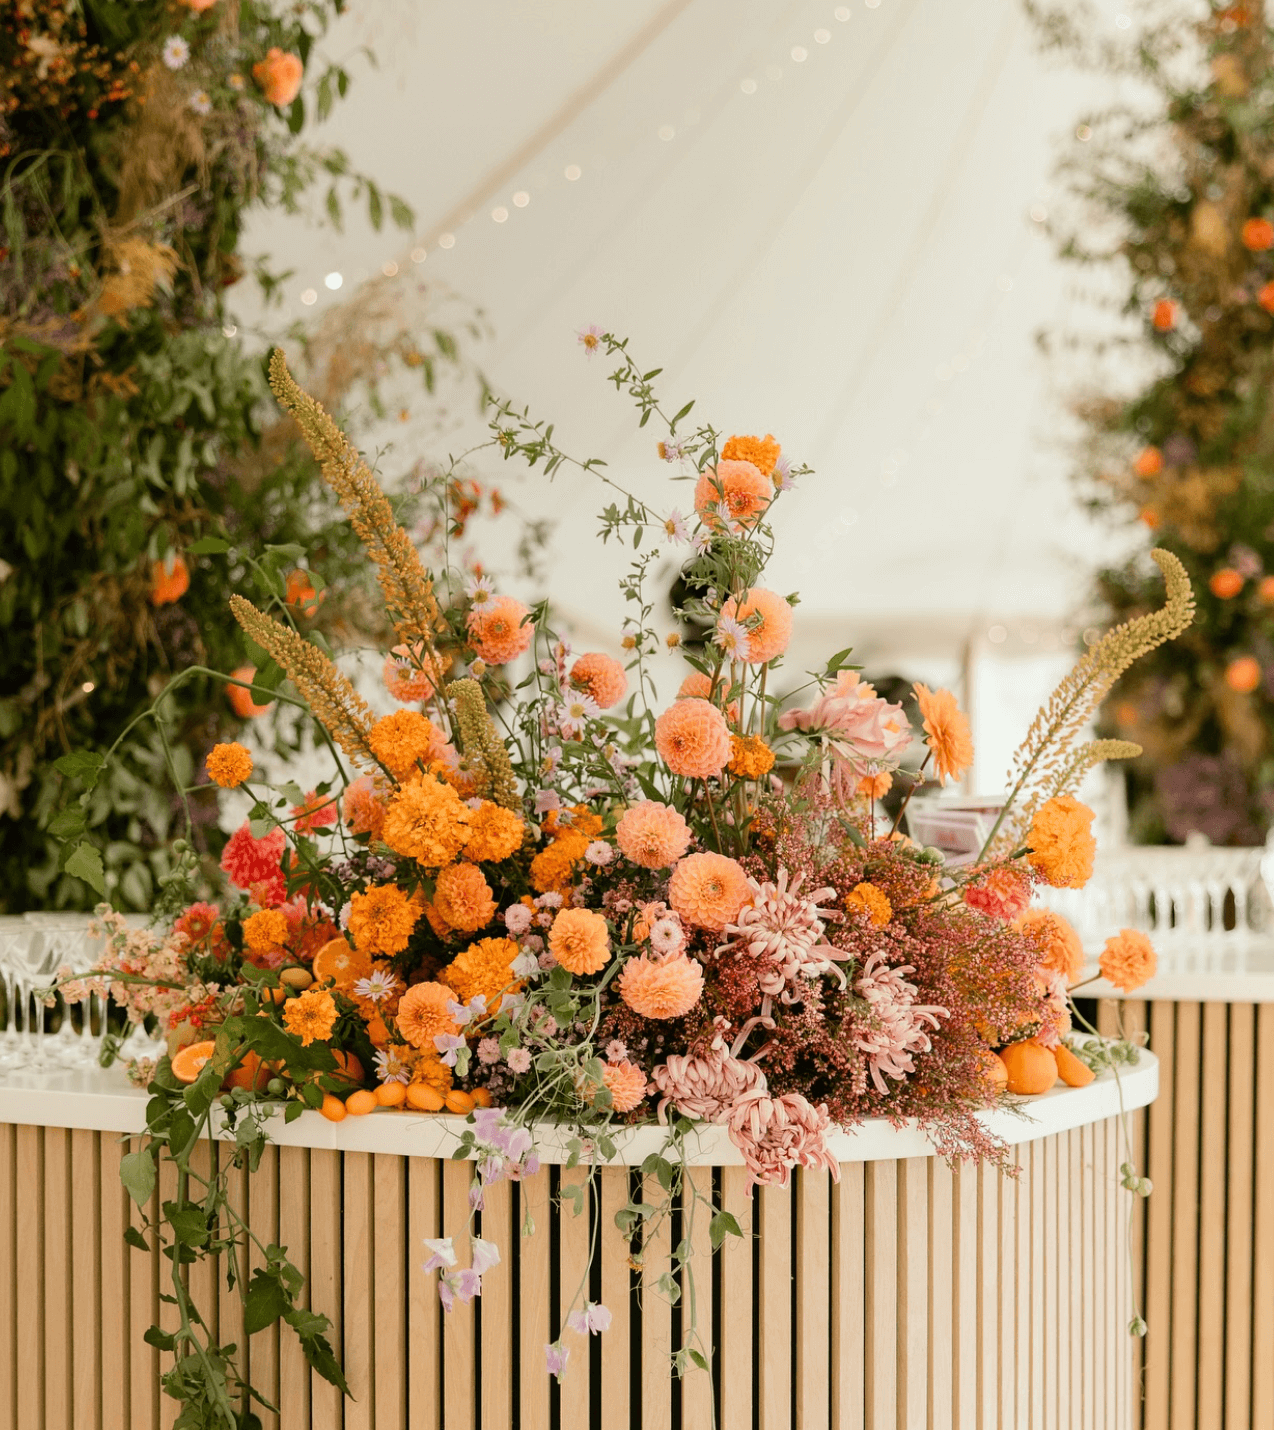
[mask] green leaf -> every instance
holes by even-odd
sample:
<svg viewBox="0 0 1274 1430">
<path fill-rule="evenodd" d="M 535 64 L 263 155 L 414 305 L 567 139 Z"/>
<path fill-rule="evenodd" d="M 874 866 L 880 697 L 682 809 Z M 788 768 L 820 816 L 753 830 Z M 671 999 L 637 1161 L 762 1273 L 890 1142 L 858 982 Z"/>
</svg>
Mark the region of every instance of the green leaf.
<svg viewBox="0 0 1274 1430">
<path fill-rule="evenodd" d="M 96 751 L 83 750 L 70 752 L 54 762 L 54 768 L 69 778 L 82 780 L 90 790 L 94 787 L 104 765 L 104 758 L 101 753 Z"/>
<path fill-rule="evenodd" d="M 48 832 L 60 840 L 69 840 L 85 832 L 86 821 L 84 809 L 79 805 L 72 805 L 61 810 L 49 821 Z"/>
<path fill-rule="evenodd" d="M 84 881 L 101 896 L 105 897 L 105 885 L 103 864 L 100 852 L 91 844 L 84 842 L 75 847 L 63 866 L 65 872 Z"/>
<path fill-rule="evenodd" d="M 270 1326 L 289 1310 L 289 1301 L 277 1275 L 258 1269 L 253 1274 L 246 1294 L 244 1312 L 244 1326 L 247 1334 L 254 1334 Z"/>
<path fill-rule="evenodd" d="M 188 554 L 206 555 L 222 554 L 230 550 L 230 543 L 221 538 L 209 536 L 198 539 L 187 547 Z"/>
<path fill-rule="evenodd" d="M 727 1235 L 739 1237 L 743 1236 L 742 1230 L 733 1214 L 726 1211 L 719 1211 L 711 1219 L 709 1231 L 712 1248 L 715 1250 L 719 1248 Z"/>
<path fill-rule="evenodd" d="M 304 1105 L 299 1102 L 293 1101 L 288 1103 L 284 1113 L 284 1118 L 285 1124 L 293 1122 L 299 1118 L 304 1110 Z"/>
<path fill-rule="evenodd" d="M 175 1339 L 172 1334 L 162 1331 L 158 1326 L 152 1325 L 145 1332 L 143 1338 L 144 1342 L 162 1351 L 172 1351 L 175 1346 Z"/>
<path fill-rule="evenodd" d="M 124 1239 L 127 1245 L 143 1252 L 149 1252 L 151 1248 L 138 1228 L 129 1225 L 124 1232 Z"/>
<path fill-rule="evenodd" d="M 148 1151 L 125 1154 L 120 1163 L 120 1179 L 133 1201 L 140 1207 L 144 1207 L 150 1199 L 155 1187 L 156 1177 L 155 1163 Z"/>
</svg>

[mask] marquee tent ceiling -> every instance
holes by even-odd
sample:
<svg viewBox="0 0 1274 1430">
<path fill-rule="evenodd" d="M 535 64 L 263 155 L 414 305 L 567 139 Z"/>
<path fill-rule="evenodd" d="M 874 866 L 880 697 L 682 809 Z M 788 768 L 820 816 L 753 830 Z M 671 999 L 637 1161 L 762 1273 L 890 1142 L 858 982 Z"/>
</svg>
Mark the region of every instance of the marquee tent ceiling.
<svg viewBox="0 0 1274 1430">
<path fill-rule="evenodd" d="M 1091 568 L 1112 543 L 1079 514 L 1067 478 L 1060 376 L 1037 351 L 1036 332 L 1072 320 L 1075 276 L 1056 262 L 1037 218 L 1048 209 L 1054 145 L 1099 93 L 1088 80 L 1041 60 L 1017 0 L 856 0 L 663 0 L 446 3 L 381 0 L 355 5 L 323 46 L 336 57 L 370 43 L 380 69 L 363 72 L 324 130 L 365 170 L 410 200 L 419 218 L 415 241 L 352 217 L 343 233 L 274 215 L 260 217 L 247 242 L 293 270 L 284 302 L 288 322 L 356 299 L 360 280 L 404 287 L 421 275 L 449 286 L 484 310 L 492 333 L 476 356 L 496 388 L 558 423 L 558 441 L 571 452 L 605 458 L 614 474 L 661 508 L 691 505 L 604 378 L 604 360 L 586 358 L 574 335 L 589 322 L 626 335 L 676 407 L 693 396 L 702 415 L 724 430 L 771 432 L 818 472 L 775 507 L 779 546 L 770 584 L 802 593 L 801 645 L 952 655 L 995 624 L 1057 626 L 1077 609 Z M 592 514 L 601 502 L 587 478 L 566 474 L 550 490 L 531 480 L 518 500 L 556 520 L 549 589 L 589 639 L 614 638 L 623 610 Z M 378 277 L 388 260 L 402 265 L 396 279 Z M 341 292 L 325 289 L 326 274 L 342 274 Z M 255 318 L 245 291 L 239 321 Z"/>
</svg>

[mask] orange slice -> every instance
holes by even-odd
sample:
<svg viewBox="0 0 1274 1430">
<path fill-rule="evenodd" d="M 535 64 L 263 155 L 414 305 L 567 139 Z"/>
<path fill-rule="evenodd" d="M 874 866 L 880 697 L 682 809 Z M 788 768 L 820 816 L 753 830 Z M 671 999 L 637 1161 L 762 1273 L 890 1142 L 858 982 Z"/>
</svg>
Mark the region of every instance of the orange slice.
<svg viewBox="0 0 1274 1430">
<path fill-rule="evenodd" d="M 189 1044 L 178 1051 L 171 1061 L 173 1074 L 181 1082 L 191 1084 L 195 1082 L 206 1064 L 212 1056 L 215 1049 L 215 1041 L 206 1040 Z"/>
<path fill-rule="evenodd" d="M 341 987 L 349 987 L 358 979 L 368 976 L 371 971 L 371 961 L 368 956 L 353 949 L 345 939 L 337 938 L 325 943 L 315 954 L 311 967 L 315 982 L 320 984 L 330 981 Z"/>
<path fill-rule="evenodd" d="M 1058 1072 L 1063 1082 L 1070 1087 L 1084 1087 L 1095 1079 L 1094 1071 L 1063 1044 L 1059 1043 L 1052 1051 L 1055 1059 Z"/>
</svg>

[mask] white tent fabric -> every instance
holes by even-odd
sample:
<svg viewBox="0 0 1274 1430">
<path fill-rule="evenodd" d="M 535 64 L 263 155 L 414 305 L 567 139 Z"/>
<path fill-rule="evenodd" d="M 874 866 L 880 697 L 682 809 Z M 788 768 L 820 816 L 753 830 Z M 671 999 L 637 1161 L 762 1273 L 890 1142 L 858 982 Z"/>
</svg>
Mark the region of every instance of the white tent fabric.
<svg viewBox="0 0 1274 1430">
<path fill-rule="evenodd" d="M 360 76 L 326 128 L 360 167 L 409 200 L 419 216 L 416 241 L 352 218 L 343 233 L 270 214 L 256 222 L 247 243 L 295 271 L 286 288 L 285 318 L 309 318 L 394 260 L 404 289 L 421 276 L 444 283 L 483 309 L 493 336 L 476 356 L 496 389 L 557 423 L 556 440 L 572 454 L 604 457 L 614 475 L 661 509 L 692 504 L 605 379 L 604 358 L 587 359 L 574 335 L 589 322 L 628 336 L 640 363 L 665 368 L 659 382 L 672 411 L 694 396 L 697 413 L 725 431 L 774 432 L 790 455 L 818 472 L 775 506 L 778 549 L 769 584 L 801 592 L 795 652 L 799 662 L 852 643 L 873 668 L 952 675 L 989 629 L 1051 631 L 1054 648 L 1111 539 L 1081 516 L 1066 477 L 1065 422 L 1057 374 L 1037 352 L 1037 330 L 1066 324 L 1073 282 L 1042 231 L 1056 142 L 1099 94 L 1091 82 L 1043 61 L 1016 0 L 632 0 L 621 7 L 582 0 L 484 0 L 468 5 L 377 0 L 355 6 L 322 46 L 330 56 L 370 43 L 380 69 Z M 549 592 L 586 643 L 615 647 L 625 609 L 614 587 L 613 553 L 595 539 L 600 493 L 585 477 L 564 472 L 552 488 L 533 478 L 517 494 L 522 505 L 555 519 Z M 255 319 L 246 293 L 240 322 Z"/>
</svg>

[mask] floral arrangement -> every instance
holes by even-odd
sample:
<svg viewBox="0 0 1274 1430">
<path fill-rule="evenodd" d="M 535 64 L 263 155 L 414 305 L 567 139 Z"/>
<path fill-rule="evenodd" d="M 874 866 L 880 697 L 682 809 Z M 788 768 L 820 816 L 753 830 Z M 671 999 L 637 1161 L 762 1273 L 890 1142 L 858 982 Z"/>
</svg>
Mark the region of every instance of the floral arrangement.
<svg viewBox="0 0 1274 1430">
<path fill-rule="evenodd" d="M 654 1167 L 670 1192 L 680 1188 L 683 1138 L 700 1123 L 724 1126 L 755 1184 L 785 1186 L 794 1167 L 837 1169 L 826 1134 L 873 1117 L 916 1118 L 947 1157 L 1004 1157 L 978 1113 L 1004 1097 L 1087 1083 L 1110 1048 L 1069 1039 L 1083 950 L 1062 917 L 1031 905 L 1036 886 L 1081 887 L 1093 869 L 1092 814 L 1072 794 L 1086 769 L 1130 747 L 1079 738 L 1089 717 L 1130 662 L 1189 623 L 1192 594 L 1179 562 L 1160 552 L 1167 604 L 1098 642 L 1041 712 L 1019 756 L 1013 791 L 978 862 L 957 872 L 902 832 L 907 798 L 924 783 L 957 780 L 973 758 L 969 727 L 950 692 L 916 686 L 920 730 L 837 653 L 807 685 L 776 695 L 794 605 L 761 583 L 773 543 L 770 512 L 807 469 L 789 463 L 776 439 L 682 430 L 690 403 L 670 419 L 622 340 L 590 331 L 584 337 L 617 363 L 610 380 L 667 429 L 658 455 L 693 482 L 693 516 L 654 510 L 628 491 L 601 516 L 606 536 L 628 535 L 635 554 L 624 584 L 636 611 L 618 645 L 628 658 L 569 649 L 545 605 L 529 607 L 482 577 L 426 570 L 368 469 L 327 413 L 297 386 L 277 352 L 270 375 L 364 545 L 379 578 L 396 644 L 384 658 L 384 691 L 399 707 L 380 716 L 318 645 L 237 595 L 231 605 L 249 639 L 283 669 L 330 739 L 336 777 L 312 791 L 258 781 L 249 749 L 222 742 L 207 759 L 210 780 L 255 800 L 220 860 L 232 892 L 220 904 L 192 903 L 168 926 L 134 933 L 104 912 L 110 951 L 81 985 L 106 985 L 134 1019 L 159 1018 L 170 1051 L 150 1068 L 150 1142 L 126 1160 L 125 1182 L 144 1206 L 160 1155 L 174 1157 L 198 1217 L 171 1230 L 195 1255 L 241 1234 L 215 1182 L 196 1175 L 188 1153 L 216 1115 L 230 1122 L 245 1150 L 266 1134 L 267 1115 L 454 1115 L 458 1152 L 474 1157 L 473 1208 L 494 1181 L 535 1171 L 537 1127 L 565 1127 L 575 1158 L 609 1161 L 626 1127 L 664 1125 L 668 1146 Z M 652 535 L 686 547 L 684 615 L 711 631 L 672 698 L 659 698 L 648 665 L 660 637 L 645 587 Z M 177 1276 L 170 1394 L 221 1403 L 233 1358 L 210 1347 Z M 338 1377 L 317 1315 L 295 1305 L 296 1275 L 277 1250 L 247 1292 L 249 1329 L 284 1316 L 323 1372 Z M 501 1249 L 456 1227 L 430 1245 L 426 1266 L 449 1313 L 473 1298 Z M 552 472 L 570 459 L 552 444 L 552 429 L 498 403 L 490 421 L 496 451 Z M 1123 930 L 1101 957 L 1105 976 L 1130 989 L 1151 975 L 1155 955 L 1142 935 Z M 579 1299 L 563 1313 L 564 1330 L 604 1331 L 608 1310 Z M 896 778 L 909 782 L 900 815 L 886 822 L 877 804 Z M 570 1348 L 560 1334 L 547 1349 L 548 1369 L 560 1373 Z M 628 1207 L 614 1234 L 636 1237 L 644 1209 Z M 739 1227 L 713 1207 L 713 1245 Z M 917 773 L 902 773 L 903 755 L 918 741 L 925 752 Z M 678 1351 L 677 1372 L 705 1362 L 689 1341 Z"/>
<path fill-rule="evenodd" d="M 1071 202 L 1054 210 L 1062 255 L 1108 272 L 1127 326 L 1092 343 L 1097 372 L 1106 349 L 1119 358 L 1119 369 L 1076 395 L 1085 430 L 1078 466 L 1094 508 L 1143 529 L 1132 558 L 1101 573 L 1096 593 L 1101 619 L 1123 619 L 1153 607 L 1157 583 L 1145 555 L 1152 545 L 1171 550 L 1184 564 L 1199 595 L 1199 618 L 1185 639 L 1158 652 L 1118 686 L 1102 716 L 1110 731 L 1143 745 L 1145 754 L 1127 768 L 1131 834 L 1141 843 L 1181 842 L 1196 831 L 1218 845 L 1260 844 L 1274 816 L 1274 772 L 1270 736 L 1274 691 L 1274 451 L 1270 422 L 1270 341 L 1274 319 L 1274 140 L 1263 116 L 1274 93 L 1274 34 L 1260 5 L 1167 6 L 1138 15 L 1124 42 L 1108 39 L 1096 6 L 1030 4 L 1044 40 L 1088 70 L 1129 76 L 1137 99 L 1082 118 L 1060 169 Z"/>
</svg>

